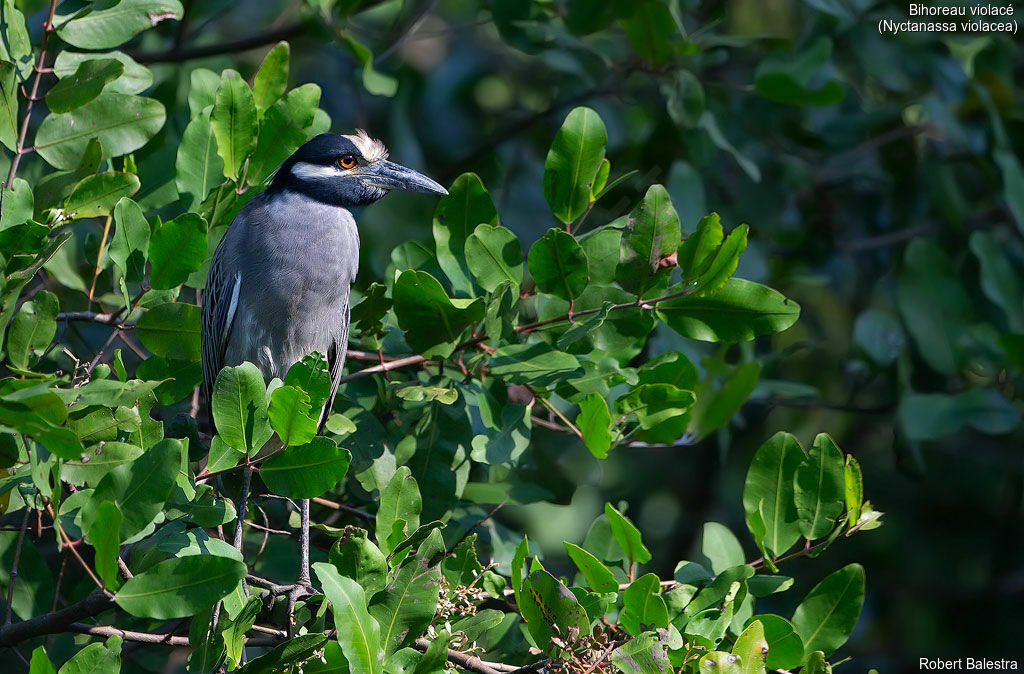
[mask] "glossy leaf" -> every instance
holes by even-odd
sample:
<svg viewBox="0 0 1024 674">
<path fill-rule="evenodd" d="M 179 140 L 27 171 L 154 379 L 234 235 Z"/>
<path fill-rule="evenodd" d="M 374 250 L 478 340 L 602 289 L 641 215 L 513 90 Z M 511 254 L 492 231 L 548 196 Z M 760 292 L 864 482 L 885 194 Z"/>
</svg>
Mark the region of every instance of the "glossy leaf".
<svg viewBox="0 0 1024 674">
<path fill-rule="evenodd" d="M 538 646 L 549 653 L 556 653 L 559 649 L 550 639 L 556 636 L 566 638 L 573 627 L 578 628 L 583 633 L 590 627 L 586 614 L 573 594 L 560 582 L 549 573 L 541 569 L 532 572 L 524 579 L 519 606 L 530 633 Z"/>
<path fill-rule="evenodd" d="M 749 525 L 755 512 L 761 514 L 766 530 L 762 542 L 765 548 L 774 555 L 780 555 L 791 547 L 799 539 L 801 532 L 795 500 L 794 478 L 805 455 L 796 438 L 791 434 L 779 432 L 766 441 L 755 454 L 747 473 L 743 494 L 743 503 Z"/>
<path fill-rule="evenodd" d="M 567 378 L 583 374 L 578 361 L 574 356 L 553 349 L 542 341 L 528 344 L 515 344 L 499 347 L 490 358 L 491 373 L 510 383 L 545 387 Z"/>
<path fill-rule="evenodd" d="M 56 320 L 59 310 L 58 298 L 52 293 L 44 290 L 36 294 L 31 301 L 24 303 L 15 315 L 7 332 L 7 357 L 13 365 L 24 370 L 29 368 L 38 356 L 42 354 L 52 342 L 57 330 Z"/>
<path fill-rule="evenodd" d="M 652 185 L 647 191 L 643 199 L 629 215 L 627 227 L 629 233 L 624 239 L 634 255 L 622 263 L 622 269 L 617 276 L 627 284 L 627 289 L 634 290 L 642 296 L 653 283 L 651 279 L 663 269 L 662 260 L 676 252 L 680 243 L 681 231 L 680 222 L 667 191 L 660 185 Z"/>
<path fill-rule="evenodd" d="M 630 633 L 636 635 L 642 632 L 645 628 L 667 628 L 669 620 L 668 610 L 665 601 L 660 592 L 660 583 L 658 577 L 653 574 L 645 574 L 631 583 L 623 592 L 623 610 L 619 617 L 620 624 Z"/>
<path fill-rule="evenodd" d="M 651 558 L 651 554 L 642 542 L 640 532 L 629 520 L 610 504 L 605 503 L 605 513 L 613 536 L 625 554 L 630 563 L 647 563 Z"/>
<path fill-rule="evenodd" d="M 611 571 L 598 559 L 585 549 L 570 543 L 563 542 L 569 556 L 585 578 L 589 587 L 594 591 L 599 593 L 612 592 L 617 592 L 619 585 Z"/>
<path fill-rule="evenodd" d="M 221 84 L 217 92 L 216 101 L 211 114 L 211 122 L 216 140 L 218 153 L 223 160 L 225 176 L 236 180 L 240 175 L 244 161 L 254 147 L 256 140 L 256 106 L 252 92 L 246 83 L 235 70 L 226 70 L 223 74 Z"/>
<path fill-rule="evenodd" d="M 54 22 L 57 27 L 57 34 L 66 42 L 77 47 L 89 49 L 108 49 L 122 44 L 141 32 L 152 27 L 161 21 L 181 19 L 183 11 L 181 3 L 177 0 L 122 0 L 115 5 L 104 8 L 90 8 L 70 16 L 56 16 Z"/>
<path fill-rule="evenodd" d="M 490 225 L 485 222 L 478 225 L 466 239 L 464 248 L 466 257 L 466 262 L 476 281 L 486 292 L 494 292 L 498 286 L 507 281 L 517 288 L 523 283 L 523 259 L 521 243 L 514 233 L 499 225 Z"/>
<path fill-rule="evenodd" d="M 482 300 L 451 299 L 437 280 L 426 272 L 408 270 L 403 272 L 395 282 L 392 293 L 395 311 L 399 325 L 406 333 L 406 340 L 413 349 L 427 357 L 435 356 L 444 357 L 451 354 L 464 330 L 472 323 L 483 318 L 485 307 Z"/>
<path fill-rule="evenodd" d="M 86 53 L 67 50 L 60 50 L 53 65 L 55 75 L 62 79 L 73 76 L 83 62 L 114 59 L 121 63 L 123 70 L 122 75 L 106 84 L 104 90 L 112 92 L 126 94 L 138 94 L 152 86 L 153 78 L 151 71 L 121 51 L 91 52 Z"/>
<path fill-rule="evenodd" d="M 579 297 L 587 286 L 589 275 L 586 253 L 573 236 L 558 228 L 552 228 L 530 248 L 528 259 L 530 273 L 539 290 L 549 293 L 566 300 L 573 300 Z"/>
<path fill-rule="evenodd" d="M 438 263 L 452 284 L 453 289 L 457 294 L 474 296 L 470 272 L 473 267 L 483 268 L 491 264 L 489 260 L 480 260 L 479 238 L 469 251 L 465 248 L 479 225 L 497 226 L 498 216 L 491 198 L 479 177 L 473 173 L 464 173 L 453 182 L 448 195 L 442 197 L 438 203 L 433 220 L 433 231 Z M 504 260 L 507 253 L 503 247 L 498 253 Z M 476 260 L 470 262 L 470 255 Z"/>
<path fill-rule="evenodd" d="M 247 567 L 241 561 L 231 558 L 205 554 L 167 559 L 127 581 L 115 595 L 114 599 L 118 606 L 134 616 L 164 620 L 191 616 L 212 606 L 235 588 L 245 575 Z"/>
<path fill-rule="evenodd" d="M 265 461 L 260 468 L 260 477 L 272 493 L 293 498 L 313 498 L 318 497 L 340 484 L 348 470 L 351 459 L 350 451 L 338 447 L 331 438 L 315 437 L 307 444 L 288 447 Z"/>
<path fill-rule="evenodd" d="M 297 387 L 285 385 L 273 390 L 269 407 L 269 419 L 272 428 L 285 445 L 300 445 L 310 442 L 317 433 L 317 419 L 313 418 L 309 395 Z"/>
<path fill-rule="evenodd" d="M 748 281 L 732 278 L 719 290 L 705 297 L 681 296 L 657 304 L 658 315 L 673 329 L 684 337 L 706 341 L 738 342 L 751 340 L 760 335 L 773 334 L 787 329 L 795 323 L 800 313 L 800 306 L 771 288 Z M 669 293 L 675 292 L 679 287 L 669 288 Z"/>
<path fill-rule="evenodd" d="M 218 148 L 209 110 L 204 110 L 190 120 L 184 131 L 178 149 L 175 166 L 175 187 L 182 194 L 189 209 L 195 209 L 205 199 L 212 189 L 224 180 L 224 161 L 218 153 Z"/>
<path fill-rule="evenodd" d="M 438 601 L 440 586 L 439 560 L 445 551 L 444 541 L 439 531 L 435 529 L 418 548 L 416 556 L 403 562 L 394 573 L 392 579 L 383 590 L 375 594 L 367 609 L 381 627 L 381 637 L 386 656 L 411 643 L 427 628 L 434 616 Z"/>
<path fill-rule="evenodd" d="M 253 96 L 257 111 L 261 115 L 284 95 L 287 88 L 290 54 L 290 45 L 286 42 L 279 42 L 266 55 L 254 79 L 253 86 Z"/>
<path fill-rule="evenodd" d="M 413 477 L 409 468 L 403 466 L 397 470 L 381 493 L 375 526 L 375 533 L 378 544 L 385 553 L 390 551 L 389 539 L 397 522 L 406 522 L 409 534 L 419 526 L 422 500 L 417 480 Z"/>
<path fill-rule="evenodd" d="M 324 563 L 315 563 L 313 569 L 330 604 L 342 650 L 351 668 L 367 674 L 383 674 L 383 663 L 385 655 L 380 643 L 381 635 L 379 624 L 366 610 L 367 602 L 363 588 L 355 581 L 340 575 L 334 567 Z"/>
<path fill-rule="evenodd" d="M 89 532 L 89 541 L 95 550 L 95 563 L 96 571 L 108 589 L 116 589 L 118 585 L 118 570 L 117 559 L 121 544 L 120 530 L 123 519 L 121 512 L 115 504 L 109 501 L 103 501 L 96 509 L 96 520 Z"/>
<path fill-rule="evenodd" d="M 576 424 L 583 436 L 584 443 L 594 456 L 599 459 L 606 458 L 612 442 L 611 423 L 611 415 L 606 402 L 602 396 L 592 392 L 580 401 L 580 413 L 577 417 Z"/>
<path fill-rule="evenodd" d="M 827 434 L 818 434 L 809 454 L 800 465 L 795 474 L 795 499 L 801 533 L 810 541 L 826 536 L 834 528 L 836 521 L 845 510 L 845 483 L 843 454 Z"/>
<path fill-rule="evenodd" d="M 88 103 L 68 113 L 51 113 L 41 123 L 36 136 L 35 147 L 39 155 L 56 168 L 71 169 L 77 166 L 91 138 L 98 138 L 102 146 L 104 158 L 118 157 L 141 148 L 161 130 L 165 120 L 165 108 L 158 100 L 106 91 Z"/>
<path fill-rule="evenodd" d="M 6 61 L 0 61 L 0 142 L 11 151 L 17 150 L 18 116 L 17 68 L 13 63 Z"/>
<path fill-rule="evenodd" d="M 81 60 L 74 75 L 62 78 L 46 93 L 46 105 L 53 112 L 59 113 L 68 112 L 87 103 L 97 97 L 107 84 L 119 78 L 124 72 L 124 64 L 115 59 Z"/>
<path fill-rule="evenodd" d="M 590 204 L 592 187 L 605 155 L 605 146 L 607 142 L 607 131 L 599 115 L 591 108 L 577 107 L 569 113 L 555 136 L 545 161 L 544 182 L 544 194 L 556 217 L 564 223 L 569 223 L 580 217 Z"/>
<path fill-rule="evenodd" d="M 792 622 L 797 633 L 803 639 L 806 655 L 819 649 L 829 655 L 846 642 L 856 625 L 864 600 L 865 584 L 863 567 L 858 564 L 850 564 L 830 574 L 810 591 L 795 611 Z"/>
<path fill-rule="evenodd" d="M 115 225 L 109 248 L 110 258 L 128 280 L 135 281 L 141 279 L 145 271 L 145 263 L 147 259 L 151 233 L 150 227 L 137 203 L 127 198 L 122 198 L 116 204 L 113 211 Z"/>
<path fill-rule="evenodd" d="M 226 367 L 218 374 L 213 391 L 212 412 L 218 434 L 234 449 L 251 454 L 258 450 L 272 435 L 268 417 L 266 393 L 263 377 L 255 365 L 247 362 L 237 367 Z"/>
</svg>

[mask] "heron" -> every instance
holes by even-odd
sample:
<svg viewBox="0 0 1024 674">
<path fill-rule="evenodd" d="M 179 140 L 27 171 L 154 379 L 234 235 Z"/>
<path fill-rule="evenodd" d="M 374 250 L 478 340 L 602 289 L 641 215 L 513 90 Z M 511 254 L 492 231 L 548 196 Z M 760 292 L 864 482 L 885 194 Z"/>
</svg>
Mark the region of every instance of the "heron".
<svg viewBox="0 0 1024 674">
<path fill-rule="evenodd" d="M 388 150 L 382 142 L 359 130 L 349 135 L 326 133 L 311 138 L 279 166 L 266 190 L 249 201 L 234 218 L 214 252 L 202 301 L 201 331 L 203 382 L 211 429 L 215 428 L 212 411 L 212 393 L 218 373 L 225 367 L 253 362 L 266 380 L 285 377 L 290 366 L 314 352 L 326 356 L 331 385 L 327 402 L 319 413 L 318 431 L 323 429 L 338 389 L 346 356 L 349 331 L 351 286 L 357 276 L 360 244 L 357 224 L 351 209 L 370 205 L 394 190 L 446 196 L 446 188 L 418 172 L 388 160 Z M 300 565 L 298 585 L 309 587 L 309 499 L 300 501 Z M 235 529 L 235 546 L 240 549 L 245 495 Z M 248 490 L 248 469 L 243 482 L 243 494 Z"/>
</svg>

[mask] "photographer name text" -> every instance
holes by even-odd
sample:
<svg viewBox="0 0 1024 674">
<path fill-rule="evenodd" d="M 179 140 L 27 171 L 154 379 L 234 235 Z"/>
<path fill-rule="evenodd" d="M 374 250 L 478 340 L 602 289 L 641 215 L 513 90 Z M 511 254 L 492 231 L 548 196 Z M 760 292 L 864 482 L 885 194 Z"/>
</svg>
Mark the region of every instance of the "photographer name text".
<svg viewBox="0 0 1024 674">
<path fill-rule="evenodd" d="M 973 34 L 1000 33 L 1017 34 L 1018 24 L 1012 4 L 983 4 L 968 6 L 933 6 L 922 3 L 909 3 L 908 8 L 908 18 L 883 18 L 878 21 L 878 30 L 880 34 L 899 35 L 909 33 L 950 33 Z"/>
<path fill-rule="evenodd" d="M 968 657 L 946 660 L 935 658 L 919 658 L 919 669 L 923 671 L 965 671 L 970 670 L 975 671 L 998 670 L 1018 670 L 1018 664 L 1017 660 L 1000 659 L 972 658 Z"/>
</svg>

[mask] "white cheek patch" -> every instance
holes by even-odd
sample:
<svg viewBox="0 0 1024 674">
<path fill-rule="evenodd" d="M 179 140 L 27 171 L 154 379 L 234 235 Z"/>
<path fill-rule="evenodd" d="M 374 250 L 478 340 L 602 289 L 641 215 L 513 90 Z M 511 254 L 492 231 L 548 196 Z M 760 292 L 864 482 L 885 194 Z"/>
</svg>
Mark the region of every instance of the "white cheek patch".
<svg viewBox="0 0 1024 674">
<path fill-rule="evenodd" d="M 333 178 L 341 175 L 341 169 L 333 166 L 320 165 L 303 162 L 298 162 L 292 167 L 291 171 L 294 176 L 301 179 L 314 179 Z"/>
</svg>

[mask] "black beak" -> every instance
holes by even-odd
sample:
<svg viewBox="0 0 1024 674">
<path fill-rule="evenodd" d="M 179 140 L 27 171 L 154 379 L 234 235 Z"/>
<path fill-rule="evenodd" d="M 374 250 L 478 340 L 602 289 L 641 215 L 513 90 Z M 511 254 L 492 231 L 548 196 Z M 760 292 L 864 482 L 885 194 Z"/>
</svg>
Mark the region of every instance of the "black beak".
<svg viewBox="0 0 1024 674">
<path fill-rule="evenodd" d="M 370 164 L 363 172 L 367 181 L 376 186 L 389 190 L 398 190 L 410 192 L 429 194 L 447 195 L 448 191 L 444 187 L 433 180 L 413 170 L 392 162 L 384 160 Z"/>
</svg>

